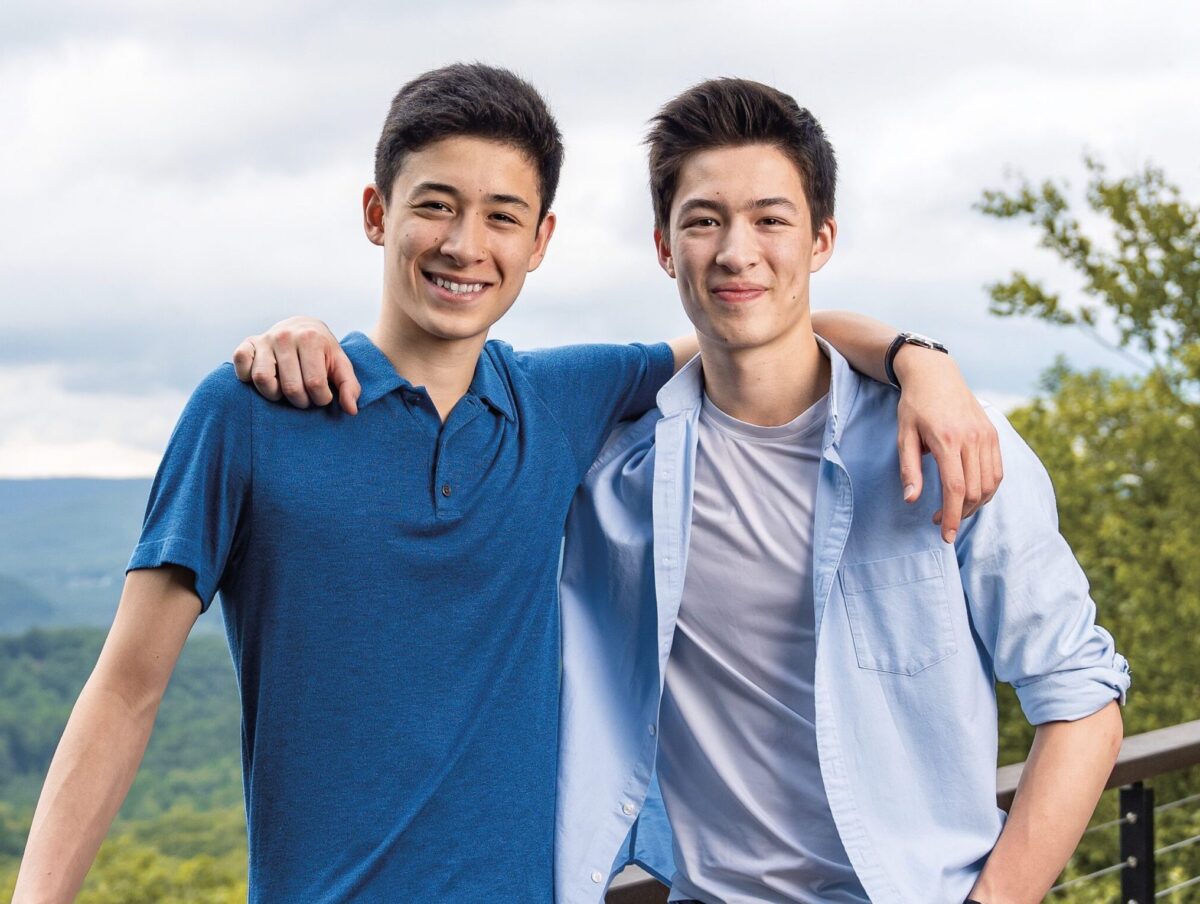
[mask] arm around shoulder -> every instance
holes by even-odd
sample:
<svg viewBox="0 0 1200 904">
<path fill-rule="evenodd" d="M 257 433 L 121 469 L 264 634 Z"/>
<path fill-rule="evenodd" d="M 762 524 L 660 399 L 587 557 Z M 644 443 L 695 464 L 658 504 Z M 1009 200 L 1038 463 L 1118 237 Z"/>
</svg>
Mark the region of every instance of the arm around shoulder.
<svg viewBox="0 0 1200 904">
<path fill-rule="evenodd" d="M 129 572 L 118 611 L 96 665 L 79 696 L 52 761 L 34 816 L 15 889 L 14 904 L 72 901 L 82 883 L 111 822 L 123 802 L 139 766 L 166 686 L 189 632 L 201 610 L 190 570 L 173 566 Z"/>
</svg>

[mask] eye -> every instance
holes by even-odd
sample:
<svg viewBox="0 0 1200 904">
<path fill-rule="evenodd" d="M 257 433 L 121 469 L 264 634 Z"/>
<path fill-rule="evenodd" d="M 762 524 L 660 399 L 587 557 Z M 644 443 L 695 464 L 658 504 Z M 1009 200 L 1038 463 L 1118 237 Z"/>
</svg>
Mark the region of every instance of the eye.
<svg viewBox="0 0 1200 904">
<path fill-rule="evenodd" d="M 437 213 L 447 213 L 451 212 L 450 207 L 444 202 L 436 200 L 427 200 L 414 205 L 418 210 L 426 210 Z"/>
<path fill-rule="evenodd" d="M 718 225 L 714 217 L 697 217 L 684 224 L 684 228 L 710 228 Z"/>
<path fill-rule="evenodd" d="M 516 225 L 520 225 L 519 221 L 509 214 L 500 212 L 492 213 L 492 218 L 502 223 Z"/>
<path fill-rule="evenodd" d="M 761 224 L 765 226 L 784 226 L 788 225 L 787 222 L 777 217 L 765 217 L 760 220 Z"/>
</svg>

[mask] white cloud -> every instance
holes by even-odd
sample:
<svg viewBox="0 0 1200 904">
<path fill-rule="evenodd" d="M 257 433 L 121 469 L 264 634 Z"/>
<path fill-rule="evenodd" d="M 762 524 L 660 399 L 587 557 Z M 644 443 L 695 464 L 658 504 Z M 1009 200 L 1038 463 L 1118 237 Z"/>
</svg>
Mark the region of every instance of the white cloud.
<svg viewBox="0 0 1200 904">
<path fill-rule="evenodd" d="M 0 396 L 4 401 L 4 417 L 0 422 L 0 477 L 82 476 L 119 477 L 152 475 L 186 397 L 179 393 L 161 392 L 138 397 L 123 392 L 77 392 L 64 387 L 62 370 L 54 364 L 41 364 L 0 368 Z"/>
<path fill-rule="evenodd" d="M 1040 3 L 899 5 L 864 1 L 822 5 L 716 0 L 555 4 L 538 0 L 434 6 L 263 2 L 182 6 L 142 0 L 18 0 L 0 9 L 0 232 L 0 303 L 7 344 L 0 352 L 0 380 L 30 379 L 54 389 L 34 408 L 0 395 L 0 473 L 24 473 L 28 460 L 76 474 L 120 467 L 122 456 L 144 469 L 162 443 L 187 386 L 246 334 L 293 312 L 321 315 L 339 332 L 369 325 L 378 303 L 379 253 L 360 235 L 358 191 L 371 175 L 373 142 L 390 96 L 407 77 L 454 59 L 479 59 L 512 67 L 546 91 L 563 124 L 569 153 L 557 207 L 562 221 L 546 262 L 496 334 L 522 345 L 657 338 L 686 330 L 672 286 L 654 264 L 641 135 L 646 120 L 668 96 L 705 77 L 725 74 L 759 78 L 793 93 L 824 121 L 841 158 L 839 253 L 815 283 L 820 305 L 851 307 L 947 338 L 977 384 L 1020 397 L 1059 350 L 1087 364 L 1104 360 L 1065 331 L 988 318 L 982 285 L 1018 267 L 1073 292 L 1071 275 L 1037 246 L 1029 226 L 991 222 L 970 208 L 983 187 L 998 186 L 1010 163 L 1034 179 L 1067 175 L 1082 182 L 1081 152 L 1091 148 L 1122 173 L 1153 157 L 1195 198 L 1200 192 L 1194 149 L 1200 88 L 1200 11 L 1188 4 Z M 143 421 L 160 425 L 131 440 Z M 90 419 L 98 409 L 128 413 Z"/>
</svg>

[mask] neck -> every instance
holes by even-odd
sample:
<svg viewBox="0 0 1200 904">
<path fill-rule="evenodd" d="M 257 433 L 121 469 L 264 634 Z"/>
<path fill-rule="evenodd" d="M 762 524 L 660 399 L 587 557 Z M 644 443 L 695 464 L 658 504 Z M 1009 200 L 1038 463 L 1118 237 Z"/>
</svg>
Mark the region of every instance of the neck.
<svg viewBox="0 0 1200 904">
<path fill-rule="evenodd" d="M 444 339 L 430 335 L 405 318 L 388 317 L 385 311 L 369 335 L 372 341 L 384 353 L 398 373 L 415 386 L 424 386 L 443 423 L 470 386 L 487 333 L 463 339 Z"/>
<path fill-rule="evenodd" d="M 717 407 L 730 416 L 747 423 L 763 426 L 776 426 L 788 423 L 809 408 L 829 391 L 831 364 L 818 345 L 809 320 L 805 318 L 796 328 L 768 345 L 751 348 L 730 348 L 703 336 L 699 337 L 706 394 Z"/>
</svg>

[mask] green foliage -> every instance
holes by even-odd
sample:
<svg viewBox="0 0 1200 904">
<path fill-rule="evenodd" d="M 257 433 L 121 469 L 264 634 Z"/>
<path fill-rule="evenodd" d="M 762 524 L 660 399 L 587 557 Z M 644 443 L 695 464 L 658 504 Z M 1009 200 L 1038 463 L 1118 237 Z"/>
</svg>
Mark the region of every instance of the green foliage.
<svg viewBox="0 0 1200 904">
<path fill-rule="evenodd" d="M 1154 167 L 1124 179 L 1109 179 L 1100 163 L 1089 159 L 1088 205 L 1112 230 L 1106 242 L 1088 236 L 1072 214 L 1064 192 L 1048 181 L 1036 189 L 1025 181 L 1013 195 L 986 191 L 980 209 L 999 218 L 1027 217 L 1040 232 L 1040 244 L 1054 252 L 1082 277 L 1083 301 L 1072 306 L 1021 273 L 990 287 L 993 312 L 1002 316 L 1023 315 L 1082 328 L 1097 336 L 1104 322 L 1115 324 L 1118 349 L 1146 358 L 1146 373 L 1131 378 L 1100 371 L 1076 372 L 1061 360 L 1043 378 L 1041 396 L 1009 417 L 1044 462 L 1055 484 L 1063 533 L 1089 576 L 1100 622 L 1110 629 L 1130 662 L 1134 681 L 1124 713 L 1127 735 L 1200 718 L 1200 659 L 1194 648 L 1200 632 L 1200 446 L 1200 228 L 1197 211 Z M 1086 837 L 1066 875 L 1081 875 L 1116 862 L 1117 838 L 1115 827 Z M 1023 760 L 1032 736 L 1009 692 L 1002 692 L 1002 763 Z M 1200 834 L 1200 807 L 1194 804 L 1162 813 L 1159 828 L 1160 845 Z M 1159 867 L 1160 889 L 1200 873 L 1200 846 L 1164 854 Z M 1200 768 L 1151 781 L 1161 804 L 1200 792 Z M 1085 883 L 1054 899 L 1078 902 L 1111 901 L 1118 895 L 1116 878 Z M 1108 794 L 1094 821 L 1116 818 L 1115 794 Z"/>
<path fill-rule="evenodd" d="M 218 904 L 244 904 L 247 896 L 246 860 L 247 856 L 244 816 L 240 806 L 198 813 L 185 805 L 148 820 L 120 823 L 103 845 L 76 901 L 80 904 Z M 17 856 L 6 857 L 0 852 L 0 900 L 8 900 L 14 887 L 18 863 Z M 0 821 L 4 811 L 0 805 Z"/>
<path fill-rule="evenodd" d="M 246 841 L 240 777 L 240 709 L 228 653 L 221 639 L 200 635 L 188 641 L 165 695 L 145 758 L 124 807 L 89 876 L 78 902 L 221 902 L 246 900 Z M 93 628 L 33 630 L 20 637 L 0 637 L 0 901 L 11 891 L 37 793 L 75 700 L 95 662 L 106 632 Z"/>
<path fill-rule="evenodd" d="M 997 190 L 985 191 L 978 208 L 986 214 L 1004 219 L 1026 217 L 1041 231 L 1040 245 L 1052 251 L 1082 278 L 1084 299 L 1078 305 L 1065 306 L 1060 296 L 1018 270 L 1007 281 L 991 285 L 992 312 L 1000 316 L 1029 315 L 1057 324 L 1079 326 L 1099 338 L 1099 328 L 1109 318 L 1120 334 L 1115 346 L 1147 355 L 1159 371 L 1172 380 L 1200 379 L 1200 211 L 1182 198 L 1177 187 L 1168 183 L 1161 170 L 1149 165 L 1140 173 L 1117 179 L 1109 178 L 1102 163 L 1087 157 L 1088 178 L 1087 205 L 1105 220 L 1111 234 L 1098 239 L 1088 235 L 1072 212 L 1063 188 L 1048 180 L 1038 187 L 1024 180 L 1013 195 Z"/>
</svg>

